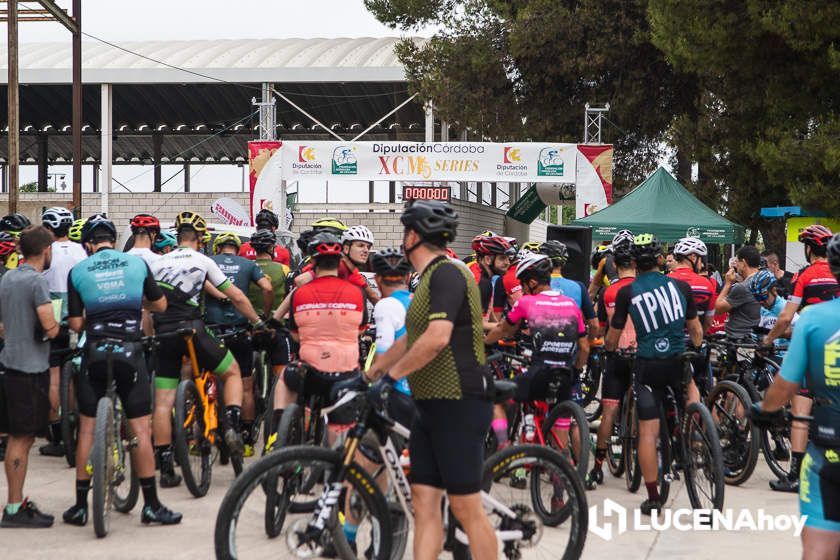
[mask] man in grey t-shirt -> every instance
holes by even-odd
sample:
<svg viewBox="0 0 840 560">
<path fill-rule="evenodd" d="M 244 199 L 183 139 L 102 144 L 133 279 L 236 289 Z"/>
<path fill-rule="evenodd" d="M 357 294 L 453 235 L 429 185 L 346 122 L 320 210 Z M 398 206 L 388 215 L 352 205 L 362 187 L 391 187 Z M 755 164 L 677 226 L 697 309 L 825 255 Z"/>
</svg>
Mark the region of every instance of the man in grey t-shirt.
<svg viewBox="0 0 840 560">
<path fill-rule="evenodd" d="M 754 246 L 747 245 L 738 250 L 734 266 L 727 271 L 723 287 L 715 305 L 715 314 L 729 313 L 724 330 L 729 338 L 740 339 L 751 334 L 754 327 L 758 325 L 760 318 L 760 305 L 749 290 L 749 280 L 758 271 L 760 263 L 760 254 Z"/>
<path fill-rule="evenodd" d="M 50 343 L 43 340 L 54 338 L 60 330 L 54 314 L 47 282 L 41 273 L 50 267 L 52 235 L 44 226 L 29 226 L 20 234 L 20 249 L 26 259 L 26 263 L 4 274 L 0 282 L 0 316 L 5 334 L 5 345 L 0 355 L 2 370 L 0 377 L 0 433 L 9 433 L 5 459 L 8 488 L 8 502 L 2 513 L 0 527 L 18 528 L 29 527 L 50 527 L 53 523 L 53 516 L 42 513 L 28 498 L 24 500 L 23 487 L 27 468 L 29 452 L 36 436 L 44 434 L 47 427 L 50 408 L 49 395 L 49 361 Z"/>
</svg>

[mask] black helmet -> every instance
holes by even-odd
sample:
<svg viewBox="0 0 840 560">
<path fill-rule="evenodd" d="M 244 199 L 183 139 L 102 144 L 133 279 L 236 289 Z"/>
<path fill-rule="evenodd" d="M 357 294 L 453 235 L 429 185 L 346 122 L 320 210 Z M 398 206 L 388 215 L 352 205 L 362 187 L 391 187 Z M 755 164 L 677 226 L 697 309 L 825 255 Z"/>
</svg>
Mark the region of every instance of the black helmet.
<svg viewBox="0 0 840 560">
<path fill-rule="evenodd" d="M 406 259 L 402 252 L 398 249 L 387 247 L 372 254 L 370 258 L 371 267 L 375 274 L 385 277 L 403 277 L 410 271 L 411 267 L 410 263 Z"/>
<path fill-rule="evenodd" d="M 307 248 L 307 253 L 314 258 L 323 256 L 338 255 L 342 255 L 342 244 L 340 238 L 332 233 L 328 232 L 320 232 L 313 236 L 309 242 Z"/>
<path fill-rule="evenodd" d="M 275 213 L 268 209 L 264 208 L 257 213 L 254 220 L 258 229 L 277 229 L 279 226 L 279 219 Z"/>
<path fill-rule="evenodd" d="M 82 229 L 81 238 L 81 243 L 89 243 L 95 234 L 110 236 L 115 241 L 117 236 L 116 228 L 112 221 L 104 214 L 96 214 L 88 218 Z"/>
<path fill-rule="evenodd" d="M 568 258 L 568 247 L 563 243 L 556 240 L 548 240 L 541 244 L 538 252 L 549 257 L 554 264 L 564 265 Z"/>
<path fill-rule="evenodd" d="M 646 233 L 635 236 L 631 253 L 633 258 L 637 261 L 651 259 L 655 259 L 662 254 L 663 249 L 663 245 L 653 234 Z"/>
<path fill-rule="evenodd" d="M 832 273 L 839 282 L 840 280 L 840 233 L 833 236 L 829 241 L 827 247 L 827 259 Z"/>
<path fill-rule="evenodd" d="M 309 242 L 316 233 L 315 231 L 310 229 L 311 230 L 305 230 L 300 233 L 297 240 L 296 239 L 296 243 L 301 252 L 308 255 L 308 246 Z"/>
<path fill-rule="evenodd" d="M 633 249 L 634 245 L 632 242 L 628 243 L 625 242 L 613 247 L 613 253 L 615 262 L 619 265 L 625 267 L 629 266 L 633 258 Z"/>
<path fill-rule="evenodd" d="M 7 215 L 0 219 L 0 231 L 4 231 L 19 232 L 31 225 L 31 222 L 25 215 L 18 213 Z"/>
<path fill-rule="evenodd" d="M 402 224 L 407 228 L 414 230 L 424 239 L 435 237 L 442 238 L 446 243 L 451 242 L 455 239 L 458 222 L 458 215 L 450 205 L 439 201 L 415 201 L 412 205 L 405 209 L 400 218 Z"/>
<path fill-rule="evenodd" d="M 269 253 L 276 244 L 276 234 L 270 229 L 259 229 L 250 237 L 250 243 L 253 249 L 259 252 Z"/>
</svg>

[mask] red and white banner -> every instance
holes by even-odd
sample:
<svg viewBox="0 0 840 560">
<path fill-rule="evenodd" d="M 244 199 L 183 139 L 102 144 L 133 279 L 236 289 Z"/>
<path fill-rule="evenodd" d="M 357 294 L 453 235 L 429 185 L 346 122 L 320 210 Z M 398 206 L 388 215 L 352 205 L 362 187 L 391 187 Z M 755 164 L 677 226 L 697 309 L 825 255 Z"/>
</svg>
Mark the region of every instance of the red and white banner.
<svg viewBox="0 0 840 560">
<path fill-rule="evenodd" d="M 275 212 L 279 211 L 280 205 L 279 200 L 282 177 L 282 161 L 281 148 L 283 143 L 279 141 L 253 141 L 248 143 L 250 191 L 250 225 L 253 225 L 254 216 L 263 208 L 267 208 Z"/>
<path fill-rule="evenodd" d="M 582 218 L 604 208 L 612 203 L 613 145 L 578 145 L 578 155 L 576 185 L 576 218 Z"/>
<path fill-rule="evenodd" d="M 251 226 L 251 220 L 249 214 L 238 202 L 228 197 L 223 197 L 218 199 L 211 204 L 211 212 L 222 220 L 225 224 L 237 226 Z"/>
</svg>

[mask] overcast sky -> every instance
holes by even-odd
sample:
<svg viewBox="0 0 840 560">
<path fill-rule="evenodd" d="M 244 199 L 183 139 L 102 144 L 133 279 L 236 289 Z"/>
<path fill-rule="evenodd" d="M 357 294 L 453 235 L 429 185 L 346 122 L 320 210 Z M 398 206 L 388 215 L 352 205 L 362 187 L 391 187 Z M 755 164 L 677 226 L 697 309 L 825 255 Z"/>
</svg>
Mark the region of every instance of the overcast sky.
<svg viewBox="0 0 840 560">
<path fill-rule="evenodd" d="M 82 0 L 82 27 L 85 32 L 105 40 L 116 42 L 149 40 L 236 39 L 397 36 L 401 33 L 380 24 L 365 8 L 362 0 L 310 0 L 293 2 L 289 0 L 129 0 Z M 242 170 L 234 166 L 206 166 L 192 165 L 191 188 L 196 191 L 237 190 L 242 189 Z M 20 24 L 20 42 L 56 41 L 70 43 L 69 33 L 59 24 L 35 22 Z M 133 191 L 151 191 L 153 177 L 151 166 L 114 166 L 114 178 L 124 183 Z M 330 185 L 330 201 L 358 201 L 367 197 L 367 184 L 353 188 L 349 185 Z M 301 197 L 302 201 L 324 201 L 325 189 L 318 185 L 308 185 Z M 60 186 L 60 174 L 66 174 L 65 183 L 70 186 L 71 166 L 50 166 L 50 173 L 56 175 L 50 182 Z M 21 184 L 38 179 L 36 166 L 21 166 Z M 163 187 L 164 191 L 181 190 L 184 181 L 180 175 Z M 86 166 L 82 177 L 84 190 L 92 189 L 92 171 Z M 163 166 L 163 180 L 180 170 L 178 166 Z M 377 189 L 377 195 L 387 197 L 387 185 Z M 69 9 L 72 3 L 68 0 L 57 0 L 59 5 Z M 114 182 L 112 192 L 125 191 Z M 22 2 L 23 6 L 36 7 L 37 3 Z"/>
</svg>

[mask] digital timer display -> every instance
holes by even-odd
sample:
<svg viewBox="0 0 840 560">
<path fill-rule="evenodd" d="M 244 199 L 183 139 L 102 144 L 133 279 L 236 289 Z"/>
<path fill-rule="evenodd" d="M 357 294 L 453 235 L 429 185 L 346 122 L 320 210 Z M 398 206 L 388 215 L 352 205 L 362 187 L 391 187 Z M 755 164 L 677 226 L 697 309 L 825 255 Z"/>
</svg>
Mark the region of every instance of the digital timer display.
<svg viewBox="0 0 840 560">
<path fill-rule="evenodd" d="M 428 187 L 414 186 L 403 186 L 403 200 L 437 200 L 449 202 L 450 198 L 450 188 L 446 186 Z"/>
</svg>

